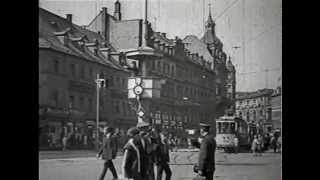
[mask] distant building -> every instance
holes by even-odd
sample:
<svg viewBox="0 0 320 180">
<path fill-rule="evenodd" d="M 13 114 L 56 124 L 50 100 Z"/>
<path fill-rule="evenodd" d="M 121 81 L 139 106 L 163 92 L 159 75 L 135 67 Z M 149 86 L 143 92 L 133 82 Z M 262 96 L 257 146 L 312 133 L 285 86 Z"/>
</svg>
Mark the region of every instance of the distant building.
<svg viewBox="0 0 320 180">
<path fill-rule="evenodd" d="M 272 95 L 271 103 L 272 113 L 272 124 L 273 130 L 281 130 L 282 124 L 282 92 L 281 87 L 278 87 L 274 92 Z"/>
<path fill-rule="evenodd" d="M 257 126 L 260 131 L 267 132 L 271 132 L 272 130 L 272 119 L 271 98 L 273 93 L 273 89 L 260 89 L 260 90 L 253 92 L 237 92 L 236 103 L 236 114 L 239 118 L 240 117 L 250 123 L 257 125 Z"/>
<path fill-rule="evenodd" d="M 161 90 L 161 99 L 150 101 L 149 107 L 154 119 L 161 123 L 161 127 L 173 132 L 191 128 L 198 128 L 200 122 L 206 122 L 215 125 L 214 119 L 225 114 L 227 109 L 234 110 L 235 86 L 235 69 L 230 60 L 227 63 L 227 56 L 223 49 L 223 43 L 216 37 L 215 30 L 215 25 L 210 12 L 206 26 L 206 31 L 203 37 L 199 39 L 195 36 L 191 35 L 184 38 L 183 40 L 178 37 L 171 39 L 167 38 L 166 33 L 154 32 L 149 21 L 147 24 L 141 19 L 126 20 L 112 16 L 107 13 L 107 8 L 104 7 L 102 11 L 97 15 L 87 27 L 87 29 L 99 33 L 107 39 L 111 46 L 119 51 L 128 52 L 126 56 L 128 62 L 134 59 L 144 58 L 142 56 L 153 58 L 153 53 L 159 53 L 163 55 L 161 58 L 156 58 L 148 63 L 143 69 L 140 75 L 165 79 L 166 83 Z M 116 3 L 115 7 L 121 14 L 120 7 L 120 3 Z M 148 48 L 150 52 L 145 51 L 143 50 Z M 130 56 L 134 53 L 139 55 Z"/>
</svg>

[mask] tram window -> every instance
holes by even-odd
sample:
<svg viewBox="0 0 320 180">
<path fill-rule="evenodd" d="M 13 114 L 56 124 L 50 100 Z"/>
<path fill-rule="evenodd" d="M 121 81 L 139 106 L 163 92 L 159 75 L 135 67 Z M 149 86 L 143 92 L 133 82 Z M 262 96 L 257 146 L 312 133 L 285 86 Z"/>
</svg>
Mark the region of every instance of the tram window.
<svg viewBox="0 0 320 180">
<path fill-rule="evenodd" d="M 221 133 L 221 123 L 219 121 L 217 124 L 218 129 L 218 133 Z"/>
<path fill-rule="evenodd" d="M 235 124 L 234 123 L 230 123 L 231 128 L 230 126 L 230 128 L 231 132 L 229 133 L 235 133 Z"/>
<path fill-rule="evenodd" d="M 223 133 L 229 133 L 230 132 L 229 123 L 223 123 L 223 131 L 222 129 Z"/>
</svg>

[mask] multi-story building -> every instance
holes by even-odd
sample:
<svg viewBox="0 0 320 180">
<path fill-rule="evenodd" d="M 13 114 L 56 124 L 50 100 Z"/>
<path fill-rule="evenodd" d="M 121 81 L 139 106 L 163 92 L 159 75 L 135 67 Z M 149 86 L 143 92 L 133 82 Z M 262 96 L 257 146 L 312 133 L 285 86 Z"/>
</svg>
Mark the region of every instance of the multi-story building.
<svg viewBox="0 0 320 180">
<path fill-rule="evenodd" d="M 271 101 L 272 117 L 272 129 L 275 130 L 280 130 L 281 132 L 282 122 L 282 94 L 281 87 L 278 87 L 274 92 L 272 95 Z"/>
<path fill-rule="evenodd" d="M 271 106 L 271 96 L 274 90 L 270 89 L 263 89 L 253 92 L 241 92 L 237 93 L 236 100 L 236 115 L 247 121 L 248 123 L 252 123 L 256 125 L 257 125 L 258 129 L 264 132 L 270 132 L 272 131 Z"/>
<path fill-rule="evenodd" d="M 160 99 L 150 101 L 148 105 L 155 122 L 160 122 L 163 128 L 167 128 L 173 131 L 197 127 L 201 121 L 214 124 L 215 118 L 224 114 L 226 109 L 234 109 L 235 85 L 235 69 L 230 60 L 227 62 L 227 56 L 223 49 L 223 45 L 215 33 L 215 25 L 210 12 L 206 27 L 206 31 L 204 35 L 200 40 L 196 37 L 191 35 L 182 40 L 178 36 L 173 39 L 166 38 L 166 33 L 154 32 L 149 22 L 141 19 L 131 20 L 123 20 L 121 17 L 121 6 L 118 0 L 115 4 L 115 15 L 111 16 L 105 7 L 93 20 L 86 28 L 101 34 L 109 41 L 110 45 L 118 50 L 126 53 L 127 60 L 143 58 L 152 58 L 153 60 L 147 62 L 142 71 L 142 75 L 146 77 L 155 77 L 165 79 L 166 83 L 162 86 Z M 154 54 L 147 52 L 147 51 L 161 53 L 161 57 L 154 57 Z M 130 56 L 129 51 L 139 55 Z M 144 48 L 149 49 L 143 52 Z M 228 101 L 228 97 L 232 100 Z"/>
<path fill-rule="evenodd" d="M 39 98 L 40 130 L 42 135 L 52 134 L 56 143 L 60 144 L 62 136 L 72 134 L 81 139 L 85 134 L 90 139 L 94 138 L 94 130 L 96 110 L 96 97 L 95 80 L 97 74 L 103 74 L 108 81 L 108 87 L 101 90 L 100 107 L 100 125 L 111 125 L 125 130 L 137 124 L 137 117 L 129 105 L 127 85 L 129 76 L 136 75 L 166 80 L 161 89 L 160 98 L 144 100 L 150 113 L 152 121 L 155 125 L 180 135 L 184 134 L 186 129 L 198 129 L 200 121 L 215 125 L 215 118 L 225 113 L 225 109 L 232 107 L 232 101 L 228 101 L 227 97 L 234 97 L 235 87 L 235 70 L 230 60 L 226 63 L 227 57 L 222 48 L 223 44 L 216 36 L 214 30 L 214 24 L 210 13 L 208 22 L 206 26 L 207 30 L 203 38 L 191 42 L 187 45 L 188 36 L 183 40 L 178 37 L 172 39 L 166 38 L 166 33 L 154 32 L 149 22 L 141 19 L 123 20 L 121 16 L 121 7 L 120 2 L 116 0 L 114 15 L 109 14 L 106 7 L 103 7 L 99 14 L 86 26 L 79 26 L 72 23 L 72 15 L 68 15 L 65 19 L 43 9 L 39 8 Z M 139 74 L 130 72 L 125 67 L 131 66 L 130 63 L 142 59 L 150 60 L 143 64 L 137 63 L 140 70 Z M 200 52 L 196 49 L 192 51 L 191 47 L 200 48 Z"/>
<path fill-rule="evenodd" d="M 227 56 L 223 49 L 223 44 L 216 34 L 215 29 L 216 25 L 212 18 L 211 14 L 211 10 L 209 8 L 209 15 L 205 25 L 205 32 L 202 38 L 200 39 L 193 35 L 189 35 L 184 38 L 184 43 L 186 44 L 186 48 L 193 54 L 195 53 L 195 56 L 200 56 L 200 58 L 204 57 L 210 60 L 211 64 L 210 65 L 215 73 L 215 91 L 216 99 L 215 101 L 216 117 L 218 117 L 226 114 L 233 115 L 235 112 L 236 76 L 236 71 L 234 66 L 231 61 L 230 56 L 227 62 Z"/>
<path fill-rule="evenodd" d="M 68 13 L 67 18 L 63 18 L 39 7 L 39 89 L 40 145 L 47 145 L 49 135 L 51 136 L 50 140 L 58 146 L 61 144 L 61 138 L 65 135 L 72 137 L 82 143 L 85 135 L 89 144 L 94 136 L 96 117 L 96 87 L 95 80 L 98 74 L 103 74 L 108 81 L 108 87 L 101 90 L 100 99 L 100 126 L 111 125 L 122 129 L 126 129 L 136 124 L 136 120 L 134 112 L 132 111 L 127 99 L 127 79 L 130 73 L 120 65 L 118 56 L 112 56 L 114 48 L 108 44 L 104 37 L 99 33 L 90 31 L 72 23 L 72 15 Z"/>
</svg>

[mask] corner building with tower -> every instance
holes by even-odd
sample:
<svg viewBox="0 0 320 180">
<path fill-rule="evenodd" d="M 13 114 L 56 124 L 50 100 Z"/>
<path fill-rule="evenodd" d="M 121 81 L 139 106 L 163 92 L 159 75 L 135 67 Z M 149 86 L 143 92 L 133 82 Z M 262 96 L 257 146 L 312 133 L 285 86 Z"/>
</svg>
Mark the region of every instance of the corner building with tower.
<svg viewBox="0 0 320 180">
<path fill-rule="evenodd" d="M 233 114 L 235 110 L 234 102 L 235 94 L 235 69 L 231 61 L 223 50 L 223 44 L 215 34 L 215 25 L 210 11 L 206 25 L 206 32 L 200 40 L 195 35 L 189 35 L 182 39 L 178 37 L 171 39 L 167 38 L 166 33 L 156 32 L 152 29 L 147 17 L 143 19 L 123 20 L 121 16 L 121 3 L 116 0 L 114 15 L 110 15 L 107 8 L 103 7 L 99 14 L 86 26 L 77 26 L 62 18 L 41 9 L 44 13 L 59 19 L 62 23 L 58 22 L 59 32 L 55 27 L 53 20 L 48 18 L 46 24 L 40 24 L 39 31 L 42 32 L 41 25 L 46 31 L 50 25 L 50 37 L 44 32 L 44 38 L 39 38 L 39 49 L 44 49 L 38 52 L 45 55 L 47 63 L 39 62 L 42 67 L 48 67 L 52 65 L 53 71 L 56 71 L 55 57 L 58 52 L 64 58 L 71 56 L 78 64 L 75 74 L 83 72 L 83 66 L 87 75 L 87 81 L 79 79 L 72 81 L 73 70 L 71 60 L 66 60 L 60 64 L 68 63 L 61 68 L 66 72 L 60 75 L 40 74 L 43 83 L 39 89 L 42 97 L 39 103 L 41 107 L 50 102 L 54 106 L 50 109 L 68 109 L 71 101 L 79 101 L 79 105 L 84 105 L 83 101 L 88 101 L 89 106 L 83 106 L 82 113 L 78 113 L 82 119 L 75 123 L 81 122 L 87 127 L 90 119 L 94 119 L 95 105 L 94 76 L 98 73 L 103 72 L 108 80 L 110 86 L 104 90 L 103 100 L 100 108 L 101 114 L 100 121 L 105 123 L 125 130 L 137 124 L 137 114 L 130 109 L 135 109 L 136 100 L 129 97 L 132 90 L 128 85 L 128 80 L 137 78 L 152 81 L 150 91 L 145 90 L 141 100 L 145 115 L 143 119 L 160 129 L 165 129 L 179 138 L 186 137 L 188 130 L 199 130 L 199 123 L 210 123 L 215 130 L 215 119 L 225 114 Z M 46 44 L 45 39 L 54 39 L 49 44 L 58 43 L 58 49 L 44 50 Z M 71 85 L 73 82 L 74 91 L 81 91 L 81 96 L 72 99 Z M 55 93 L 48 94 L 52 89 L 61 89 L 62 95 L 58 97 Z M 61 124 L 60 117 L 54 116 L 53 120 Z M 137 64 L 137 72 L 130 71 L 135 68 L 133 64 Z M 65 119 L 70 119 L 70 113 L 66 113 Z M 51 121 L 42 113 L 41 118 Z M 126 113 L 122 114 L 119 110 L 120 106 Z M 75 51 L 78 55 L 68 55 Z M 63 102 L 56 100 L 60 98 Z M 67 31 L 70 27 L 72 31 Z M 115 101 L 119 105 L 114 105 Z"/>
</svg>

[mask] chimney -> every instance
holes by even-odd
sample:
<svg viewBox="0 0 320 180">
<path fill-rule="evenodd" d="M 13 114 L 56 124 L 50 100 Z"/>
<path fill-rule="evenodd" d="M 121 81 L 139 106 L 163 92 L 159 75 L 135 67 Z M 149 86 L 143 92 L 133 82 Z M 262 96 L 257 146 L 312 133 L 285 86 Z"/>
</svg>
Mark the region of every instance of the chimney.
<svg viewBox="0 0 320 180">
<path fill-rule="evenodd" d="M 109 25 L 109 21 L 107 7 L 102 7 L 102 11 L 101 26 L 102 26 L 101 30 L 101 34 L 105 39 L 106 42 L 110 42 L 109 31 L 110 31 L 109 28 L 110 28 Z"/>
<path fill-rule="evenodd" d="M 107 14 L 107 7 L 102 7 L 103 13 L 103 14 Z"/>
<path fill-rule="evenodd" d="M 115 3 L 114 17 L 119 21 L 121 21 L 121 5 L 119 1 L 117 0 Z"/>
<path fill-rule="evenodd" d="M 66 18 L 68 22 L 72 23 L 72 14 L 66 14 Z"/>
</svg>

